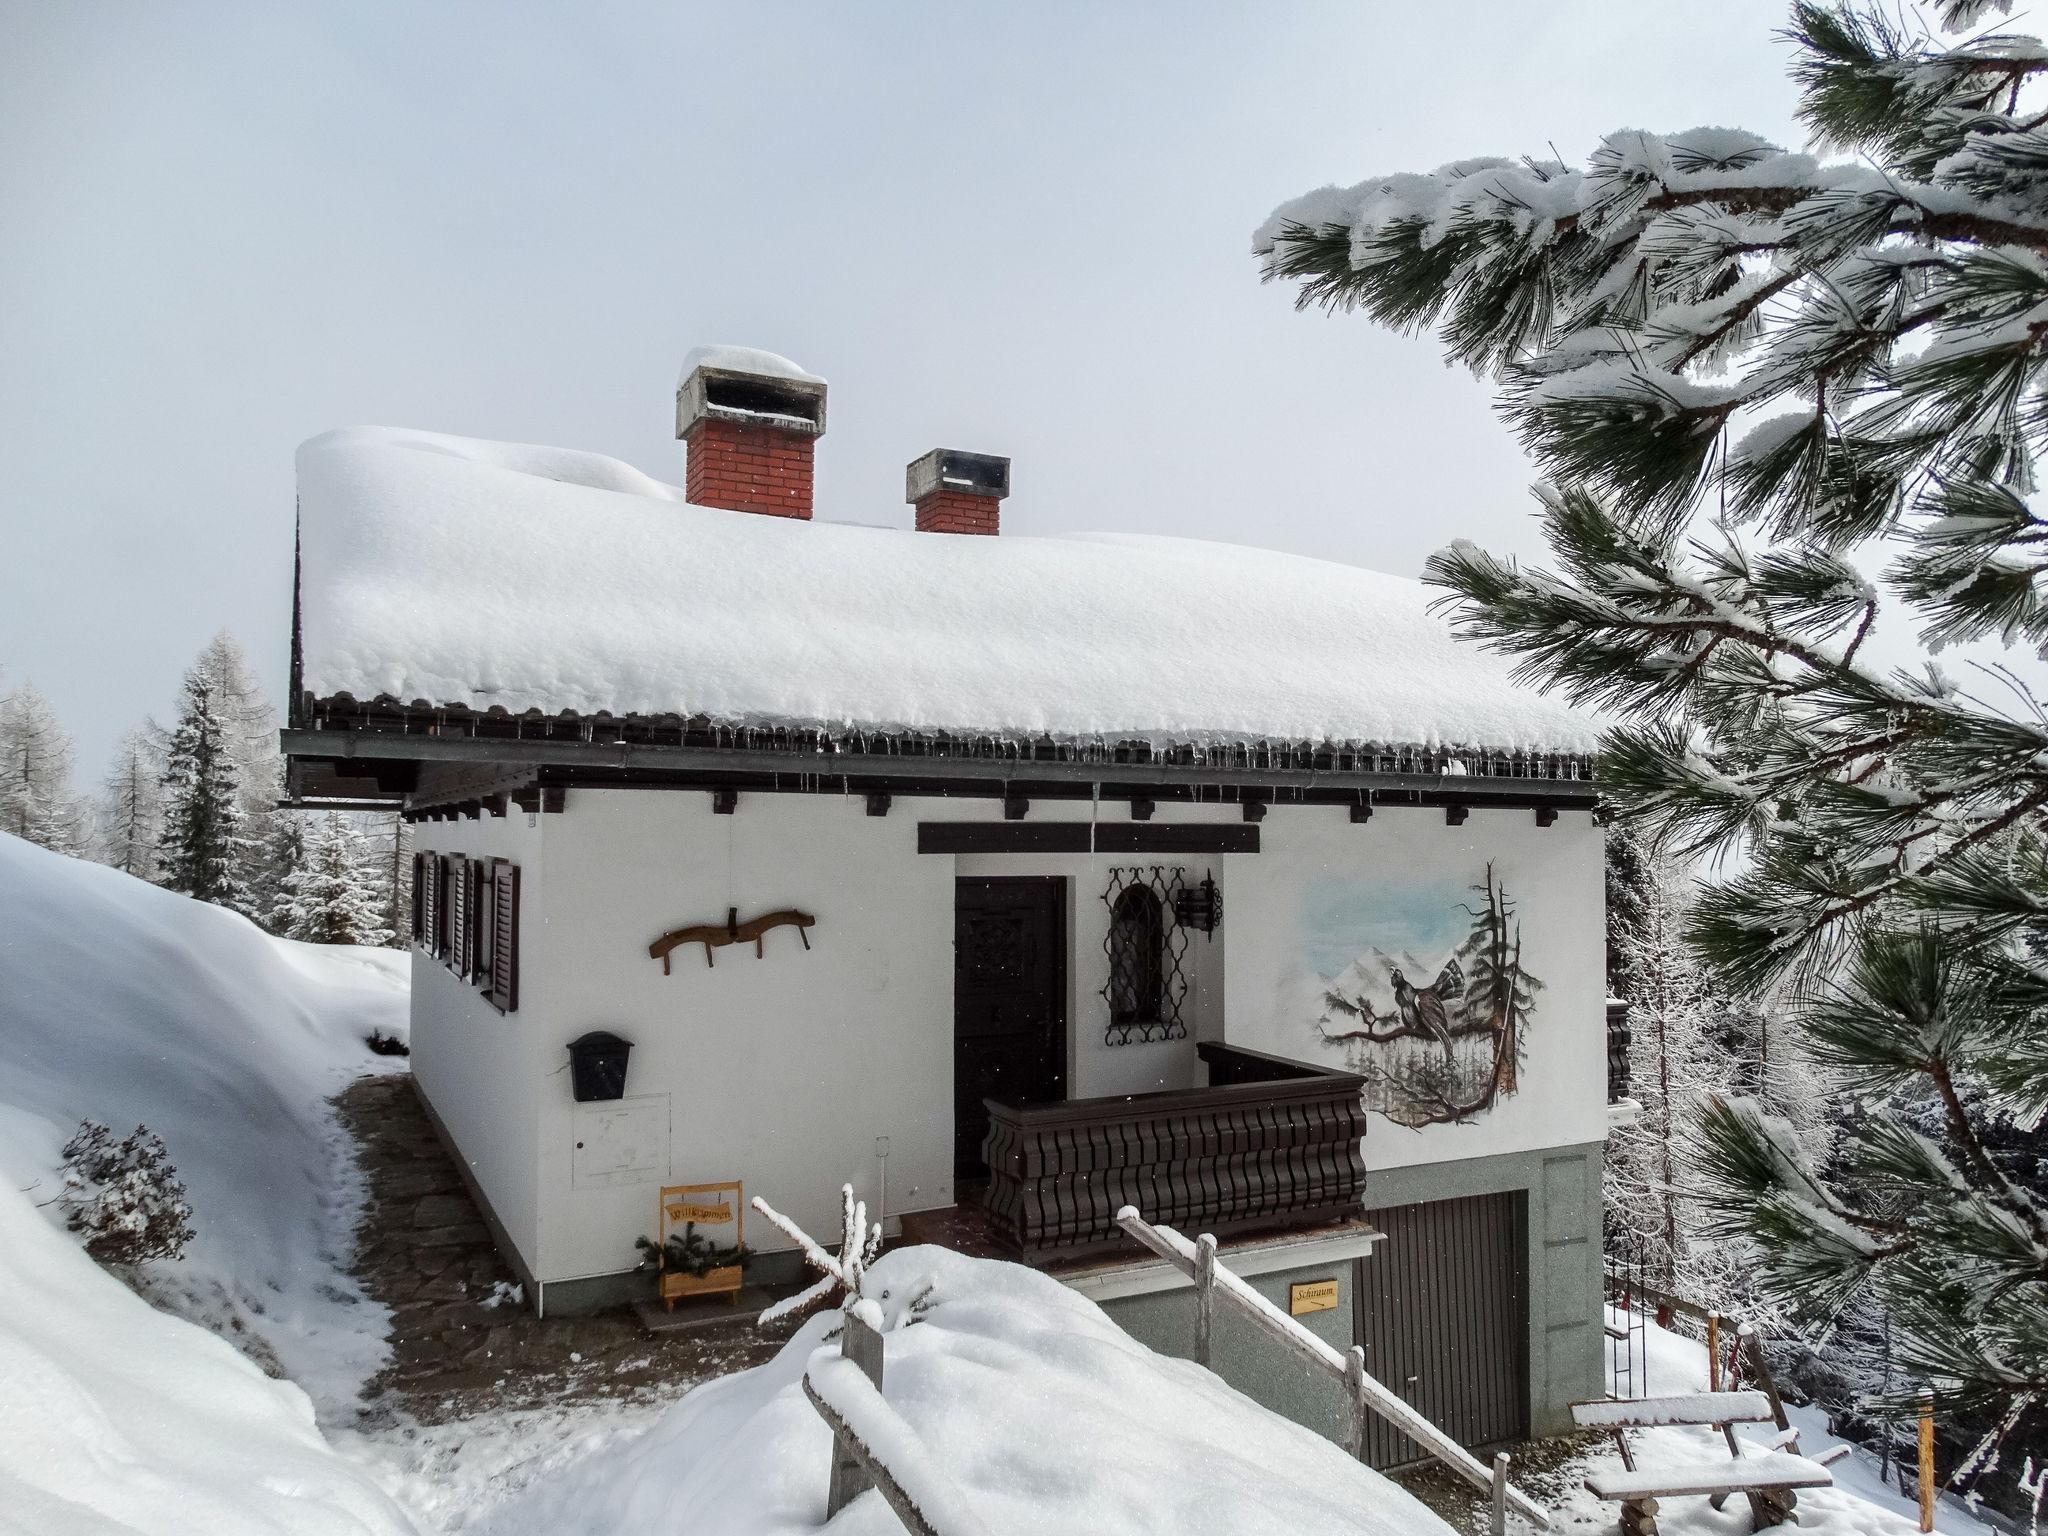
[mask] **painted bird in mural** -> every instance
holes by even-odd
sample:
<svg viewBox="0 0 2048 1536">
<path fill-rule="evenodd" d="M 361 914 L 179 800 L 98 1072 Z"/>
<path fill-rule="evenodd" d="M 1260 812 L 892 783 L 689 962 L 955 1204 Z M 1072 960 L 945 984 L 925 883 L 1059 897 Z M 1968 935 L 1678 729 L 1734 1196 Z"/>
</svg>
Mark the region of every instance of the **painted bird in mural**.
<svg viewBox="0 0 2048 1536">
<path fill-rule="evenodd" d="M 1455 1064 L 1451 1025 L 1447 1015 L 1446 1000 L 1456 998 L 1463 992 L 1464 980 L 1461 968 L 1454 957 L 1428 986 L 1418 989 L 1409 982 L 1399 968 L 1392 969 L 1390 978 L 1398 1011 L 1404 1026 L 1438 1041 L 1443 1047 L 1447 1062 Z"/>
</svg>

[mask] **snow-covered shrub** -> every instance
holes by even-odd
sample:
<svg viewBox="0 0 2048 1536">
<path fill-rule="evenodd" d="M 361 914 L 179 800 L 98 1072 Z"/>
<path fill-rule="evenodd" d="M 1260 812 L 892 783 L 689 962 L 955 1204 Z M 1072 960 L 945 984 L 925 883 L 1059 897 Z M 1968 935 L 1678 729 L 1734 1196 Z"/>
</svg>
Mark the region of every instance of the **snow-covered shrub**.
<svg viewBox="0 0 2048 1536">
<path fill-rule="evenodd" d="M 161 1137 L 143 1125 L 117 1144 L 107 1125 L 86 1119 L 64 1148 L 64 1189 L 58 1201 L 72 1231 L 83 1234 L 85 1250 L 102 1263 L 134 1266 L 152 1259 L 177 1259 L 193 1235 L 190 1205 Z"/>
</svg>

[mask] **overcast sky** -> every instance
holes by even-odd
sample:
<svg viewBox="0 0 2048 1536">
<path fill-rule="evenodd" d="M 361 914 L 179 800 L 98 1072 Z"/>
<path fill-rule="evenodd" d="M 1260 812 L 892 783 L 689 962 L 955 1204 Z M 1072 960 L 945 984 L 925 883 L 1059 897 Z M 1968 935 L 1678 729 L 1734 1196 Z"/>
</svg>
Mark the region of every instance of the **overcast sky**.
<svg viewBox="0 0 2048 1536">
<path fill-rule="evenodd" d="M 1247 236 L 1274 204 L 1309 188 L 1486 153 L 1585 153 L 1606 130 L 1737 124 L 1795 142 L 1780 3 L 1155 4 L 551 5 L 0 0 L 0 665 L 49 694 L 77 736 L 88 783 L 123 727 L 169 708 L 182 667 L 216 628 L 239 634 L 281 700 L 287 661 L 295 445 L 334 425 L 378 423 L 599 450 L 680 482 L 672 398 L 681 355 L 697 342 L 732 342 L 782 351 L 830 380 L 830 433 L 818 447 L 820 515 L 907 525 L 902 466 L 938 445 L 1010 454 L 1015 462 L 1005 533 L 1111 528 L 1245 541 L 1407 574 L 1454 535 L 1534 555 L 1527 466 L 1472 378 L 1443 368 L 1433 343 L 1291 308 L 1291 292 L 1258 283 Z"/>
</svg>

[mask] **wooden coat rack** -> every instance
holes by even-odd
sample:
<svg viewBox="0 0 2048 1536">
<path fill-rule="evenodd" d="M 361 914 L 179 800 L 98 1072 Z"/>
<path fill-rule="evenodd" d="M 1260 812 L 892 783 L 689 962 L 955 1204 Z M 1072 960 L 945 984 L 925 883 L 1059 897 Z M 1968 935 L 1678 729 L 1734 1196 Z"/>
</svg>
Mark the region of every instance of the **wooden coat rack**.
<svg viewBox="0 0 2048 1536">
<path fill-rule="evenodd" d="M 729 908 L 725 925 L 701 924 L 677 929 L 663 935 L 648 946 L 650 956 L 662 960 L 664 975 L 671 974 L 670 952 L 681 946 L 692 943 L 703 943 L 708 967 L 714 965 L 714 948 L 745 941 L 754 943 L 757 959 L 763 956 L 763 936 L 771 929 L 788 925 L 796 928 L 807 952 L 810 948 L 807 931 L 817 921 L 812 915 L 792 909 L 774 911 L 743 922 L 737 920 L 737 908 Z"/>
</svg>

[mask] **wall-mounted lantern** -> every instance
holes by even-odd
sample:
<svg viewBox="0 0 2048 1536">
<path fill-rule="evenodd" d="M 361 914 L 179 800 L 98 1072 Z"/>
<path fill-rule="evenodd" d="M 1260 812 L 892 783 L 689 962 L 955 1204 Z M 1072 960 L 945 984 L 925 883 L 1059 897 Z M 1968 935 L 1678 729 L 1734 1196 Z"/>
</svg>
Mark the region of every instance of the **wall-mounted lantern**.
<svg viewBox="0 0 2048 1536">
<path fill-rule="evenodd" d="M 593 1031 L 570 1043 L 567 1048 L 571 1058 L 572 1092 L 576 1102 L 615 1100 L 623 1098 L 631 1042 L 606 1031 Z"/>
<path fill-rule="evenodd" d="M 1221 922 L 1222 897 L 1211 873 L 1205 873 L 1204 879 L 1197 884 L 1182 887 L 1174 896 L 1174 914 L 1177 924 L 1190 930 L 1212 935 Z"/>
</svg>

